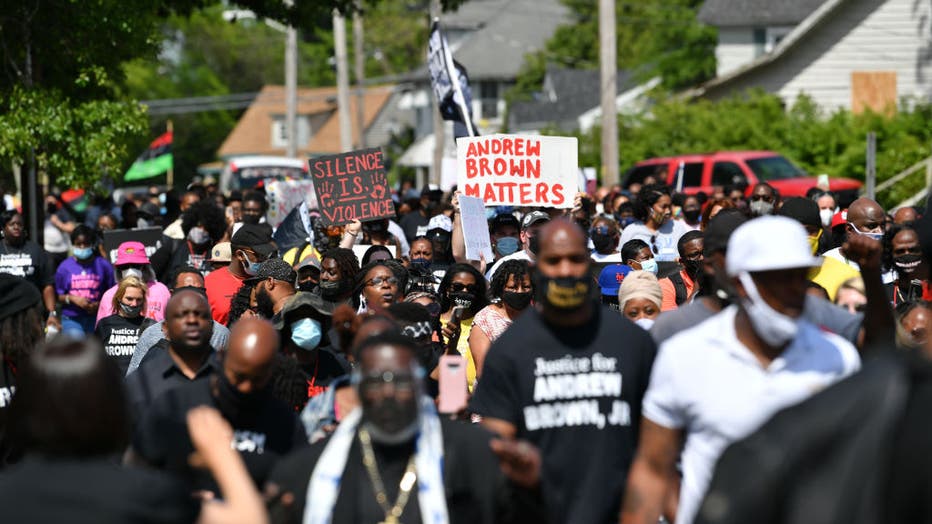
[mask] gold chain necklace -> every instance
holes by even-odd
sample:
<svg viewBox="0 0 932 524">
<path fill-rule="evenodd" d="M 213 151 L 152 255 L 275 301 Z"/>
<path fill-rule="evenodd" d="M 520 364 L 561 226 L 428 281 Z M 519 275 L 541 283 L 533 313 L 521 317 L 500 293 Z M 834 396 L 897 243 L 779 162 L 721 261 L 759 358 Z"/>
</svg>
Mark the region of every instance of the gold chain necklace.
<svg viewBox="0 0 932 524">
<path fill-rule="evenodd" d="M 362 446 L 363 462 L 373 487 L 376 499 L 385 514 L 385 520 L 378 524 L 400 524 L 400 517 L 408 501 L 411 490 L 416 482 L 415 461 L 414 454 L 410 457 L 405 471 L 399 484 L 399 493 L 394 505 L 390 507 L 388 503 L 388 497 L 378 470 L 375 455 L 373 450 L 370 436 L 364 428 L 360 428 L 358 432 L 359 439 Z"/>
</svg>

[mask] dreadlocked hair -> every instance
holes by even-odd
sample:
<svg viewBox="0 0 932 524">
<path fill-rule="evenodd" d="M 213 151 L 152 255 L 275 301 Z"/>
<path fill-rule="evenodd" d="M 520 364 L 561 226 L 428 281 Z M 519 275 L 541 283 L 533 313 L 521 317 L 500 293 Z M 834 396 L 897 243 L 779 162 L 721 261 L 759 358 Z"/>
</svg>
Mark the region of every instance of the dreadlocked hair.
<svg viewBox="0 0 932 524">
<path fill-rule="evenodd" d="M 323 253 L 321 258 L 321 262 L 328 258 L 333 259 L 336 263 L 341 275 L 342 279 L 353 279 L 360 268 L 360 264 L 358 259 L 352 249 L 340 248 L 332 248 Z"/>
<path fill-rule="evenodd" d="M 228 329 L 250 308 L 250 294 L 257 283 L 248 281 L 243 283 L 243 284 L 232 299 L 227 324 Z"/>
<path fill-rule="evenodd" d="M 295 359 L 280 352 L 274 356 L 271 386 L 271 391 L 273 396 L 289 405 L 296 412 L 301 412 L 308 400 L 308 389 L 307 376 L 301 369 Z"/>
<path fill-rule="evenodd" d="M 45 322 L 41 304 L 37 303 L 36 305 L 16 313 L 0 321 L 0 351 L 5 359 L 18 367 L 25 361 L 44 337 L 43 329 Z"/>
</svg>

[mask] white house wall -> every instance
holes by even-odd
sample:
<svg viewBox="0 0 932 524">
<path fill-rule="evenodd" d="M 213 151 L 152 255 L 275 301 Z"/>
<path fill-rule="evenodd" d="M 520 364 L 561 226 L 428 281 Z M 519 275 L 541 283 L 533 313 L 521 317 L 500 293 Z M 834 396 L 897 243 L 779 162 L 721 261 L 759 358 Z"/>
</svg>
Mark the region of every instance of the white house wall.
<svg viewBox="0 0 932 524">
<path fill-rule="evenodd" d="M 932 93 L 932 11 L 929 0 L 851 0 L 843 3 L 779 58 L 707 91 L 706 96 L 716 98 L 751 87 L 761 87 L 767 91 L 778 94 L 791 105 L 800 92 L 808 93 L 823 107 L 850 107 L 851 93 L 851 73 L 855 71 L 896 71 L 898 98 L 906 96 L 931 97 Z"/>
<path fill-rule="evenodd" d="M 718 42 L 716 47 L 717 73 L 720 76 L 748 63 L 756 58 L 755 53 L 754 30 L 750 27 L 719 27 Z"/>
</svg>

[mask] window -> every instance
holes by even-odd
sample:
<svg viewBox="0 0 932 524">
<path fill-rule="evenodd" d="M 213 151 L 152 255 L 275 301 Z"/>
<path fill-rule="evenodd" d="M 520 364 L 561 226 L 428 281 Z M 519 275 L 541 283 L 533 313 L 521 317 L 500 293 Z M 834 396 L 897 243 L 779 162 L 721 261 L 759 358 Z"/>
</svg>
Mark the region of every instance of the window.
<svg viewBox="0 0 932 524">
<path fill-rule="evenodd" d="M 747 165 L 756 176 L 760 182 L 766 182 L 774 180 L 797 178 L 798 177 L 805 177 L 806 173 L 801 170 L 784 157 L 780 156 L 773 156 L 746 160 Z"/>
<path fill-rule="evenodd" d="M 655 164 L 640 166 L 636 166 L 629 169 L 624 178 L 623 188 L 627 188 L 634 183 L 642 184 L 645 178 L 652 176 L 656 177 L 658 182 L 664 184 L 667 182 L 667 163 Z"/>
<path fill-rule="evenodd" d="M 735 163 L 731 162 L 716 162 L 713 167 L 712 178 L 711 184 L 714 186 L 747 185 L 747 181 L 746 177 L 739 166 Z"/>
<path fill-rule="evenodd" d="M 481 104 L 481 118 L 494 118 L 498 117 L 499 87 L 498 82 L 492 81 L 479 81 L 479 97 Z"/>
<path fill-rule="evenodd" d="M 755 58 L 765 53 L 766 44 L 767 36 L 766 29 L 762 28 L 754 28 L 753 32 L 754 54 Z"/>
<path fill-rule="evenodd" d="M 792 27 L 767 27 L 765 37 L 764 52 L 767 53 L 771 52 L 782 40 L 785 37 L 792 31 Z"/>
<path fill-rule="evenodd" d="M 271 136 L 271 143 L 273 148 L 287 148 L 288 142 L 285 115 L 277 115 L 273 117 Z M 309 141 L 311 134 L 311 128 L 309 120 L 307 116 L 299 115 L 296 118 L 297 137 L 298 139 L 297 148 L 305 147 Z"/>
<path fill-rule="evenodd" d="M 674 179 L 674 186 L 678 186 L 679 172 L 681 166 L 682 168 L 682 187 L 698 187 L 702 185 L 703 162 L 689 162 L 687 163 L 681 163 L 677 168 L 676 176 Z"/>
</svg>

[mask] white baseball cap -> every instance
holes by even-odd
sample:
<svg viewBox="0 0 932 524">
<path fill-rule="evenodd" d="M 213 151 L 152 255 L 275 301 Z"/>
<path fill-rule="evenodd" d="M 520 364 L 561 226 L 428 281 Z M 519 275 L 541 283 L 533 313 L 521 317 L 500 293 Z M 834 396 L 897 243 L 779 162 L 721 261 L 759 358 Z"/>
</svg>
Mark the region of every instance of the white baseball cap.
<svg viewBox="0 0 932 524">
<path fill-rule="evenodd" d="M 445 215 L 440 214 L 431 218 L 427 227 L 428 231 L 435 229 L 441 229 L 447 232 L 452 232 L 453 227 L 452 220 Z"/>
<path fill-rule="evenodd" d="M 749 221 L 737 228 L 730 237 L 726 255 L 726 269 L 729 276 L 736 276 L 743 272 L 756 272 L 800 268 L 818 267 L 821 263 L 819 258 L 812 256 L 806 231 L 798 221 L 784 216 L 764 216 Z"/>
</svg>

